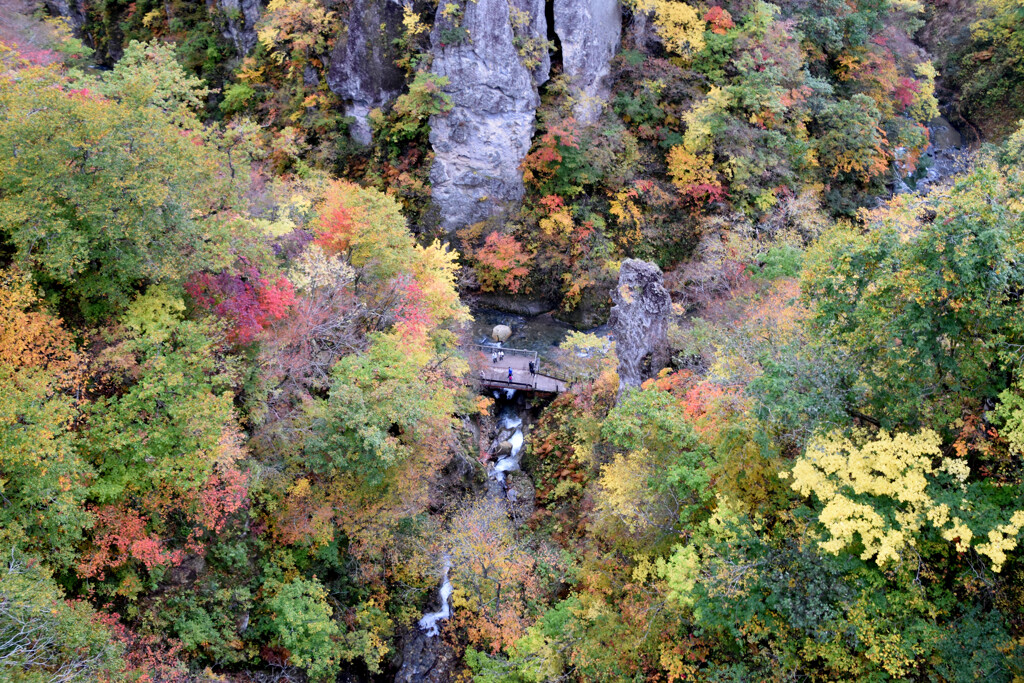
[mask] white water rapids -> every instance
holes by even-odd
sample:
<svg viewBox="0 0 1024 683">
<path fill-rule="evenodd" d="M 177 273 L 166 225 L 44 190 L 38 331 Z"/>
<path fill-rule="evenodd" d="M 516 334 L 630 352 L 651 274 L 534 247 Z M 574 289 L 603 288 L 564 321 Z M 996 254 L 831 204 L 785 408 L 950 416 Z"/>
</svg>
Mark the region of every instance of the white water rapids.
<svg viewBox="0 0 1024 683">
<path fill-rule="evenodd" d="M 439 591 L 441 607 L 438 611 L 425 614 L 418 622 L 420 629 L 424 631 L 427 637 L 433 637 L 439 635 L 440 632 L 438 622 L 449 619 L 451 615 L 451 610 L 449 602 L 453 589 L 449 576 L 451 565 L 450 558 L 445 556 L 442 582 Z"/>
<path fill-rule="evenodd" d="M 501 485 L 497 490 L 497 494 L 503 498 L 506 473 L 519 470 L 524 442 L 523 419 L 506 406 L 500 421 L 500 430 L 495 442 L 508 441 L 511 446 L 509 453 L 499 458 L 488 476 Z M 443 567 L 442 582 L 439 588 L 440 609 L 434 612 L 426 613 L 418 622 L 419 627 L 426 637 L 438 636 L 440 632 L 439 622 L 452 618 L 452 610 L 449 602 L 453 589 L 449 576 L 451 568 L 451 558 L 445 554 Z"/>
<path fill-rule="evenodd" d="M 512 447 L 509 454 L 499 459 L 495 466 L 493 476 L 497 481 L 504 483 L 505 479 L 505 472 L 519 471 L 520 454 L 524 440 L 524 436 L 522 430 L 517 428 L 508 440 Z M 520 419 L 518 424 L 522 424 Z"/>
</svg>

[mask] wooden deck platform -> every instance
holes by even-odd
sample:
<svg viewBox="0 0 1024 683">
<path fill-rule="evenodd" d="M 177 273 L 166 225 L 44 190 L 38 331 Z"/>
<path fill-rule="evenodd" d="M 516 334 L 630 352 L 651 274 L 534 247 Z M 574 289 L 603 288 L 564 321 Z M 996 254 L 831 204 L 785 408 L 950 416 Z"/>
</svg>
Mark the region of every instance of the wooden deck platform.
<svg viewBox="0 0 1024 683">
<path fill-rule="evenodd" d="M 466 349 L 473 375 L 482 386 L 487 388 L 512 389 L 548 393 L 561 393 L 567 390 L 567 380 L 540 372 L 540 363 L 536 352 L 509 348 L 498 349 L 505 352 L 504 359 L 492 363 L 492 353 L 495 349 L 491 347 L 475 345 Z M 530 373 L 529 366 L 531 360 L 535 365 L 535 373 Z M 512 382 L 508 378 L 508 370 L 512 369 Z"/>
</svg>

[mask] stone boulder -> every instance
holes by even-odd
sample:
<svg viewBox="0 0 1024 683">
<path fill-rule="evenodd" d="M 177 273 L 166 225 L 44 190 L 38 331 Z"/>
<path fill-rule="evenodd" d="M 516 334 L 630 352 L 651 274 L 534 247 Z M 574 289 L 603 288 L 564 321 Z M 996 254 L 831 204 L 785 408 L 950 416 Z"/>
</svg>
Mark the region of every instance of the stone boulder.
<svg viewBox="0 0 1024 683">
<path fill-rule="evenodd" d="M 536 508 L 536 488 L 528 475 L 519 471 L 512 471 L 506 477 L 505 497 L 509 508 L 510 516 L 516 529 L 527 523 L 534 513 Z"/>
<path fill-rule="evenodd" d="M 510 327 L 506 325 L 500 324 L 493 327 L 491 335 L 492 339 L 497 342 L 505 342 L 511 337 L 512 331 Z"/>
<path fill-rule="evenodd" d="M 354 118 L 350 131 L 353 139 L 360 144 L 369 145 L 372 137 L 368 117 L 371 110 L 382 107 L 401 93 L 405 82 L 404 72 L 394 63 L 399 56 L 394 40 L 402 35 L 403 4 L 395 0 L 353 0 L 348 14 L 346 35 L 335 43 L 326 80 L 330 89 L 345 101 L 345 114 Z"/>
<path fill-rule="evenodd" d="M 671 310 L 671 298 L 663 283 L 663 274 L 657 265 L 642 260 L 625 259 L 620 268 L 618 287 L 612 292 L 613 305 L 609 322 L 615 336 L 620 384 L 619 395 L 630 388 L 639 387 L 643 381 L 657 374 L 670 361 L 667 334 L 668 321 Z"/>
<path fill-rule="evenodd" d="M 520 165 L 530 148 L 539 98 L 536 86 L 547 79 L 546 64 L 542 63 L 532 71 L 523 64 L 516 43 L 525 38 L 546 39 L 546 22 L 543 2 L 536 0 L 476 0 L 463 3 L 463 13 L 458 28 L 443 14 L 447 3 L 439 3 L 431 39 L 434 58 L 432 72 L 449 79 L 444 91 L 451 96 L 453 108 L 448 112 L 430 118 L 430 140 L 435 156 L 430 176 L 433 199 L 440 212 L 442 228 L 451 231 L 482 221 L 521 201 L 525 191 Z M 517 20 L 513 28 L 513 10 Z"/>
<path fill-rule="evenodd" d="M 611 69 L 610 63 L 619 45 L 622 28 L 621 9 L 618 0 L 554 0 L 554 28 L 561 44 L 564 72 L 570 79 L 577 100 L 574 106 L 574 115 L 581 124 L 588 125 L 595 123 L 609 95 L 608 77 Z"/>
<path fill-rule="evenodd" d="M 506 456 L 511 454 L 513 446 L 511 442 L 506 440 L 498 443 L 494 453 L 495 456 L 500 457 Z"/>
</svg>

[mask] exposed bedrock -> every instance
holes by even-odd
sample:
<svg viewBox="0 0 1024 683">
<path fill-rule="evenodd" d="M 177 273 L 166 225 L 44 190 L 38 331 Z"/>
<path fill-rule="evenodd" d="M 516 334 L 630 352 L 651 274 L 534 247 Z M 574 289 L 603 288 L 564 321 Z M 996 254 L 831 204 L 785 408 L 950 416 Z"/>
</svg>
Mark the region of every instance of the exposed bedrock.
<svg viewBox="0 0 1024 683">
<path fill-rule="evenodd" d="M 585 126 L 596 122 L 609 95 L 608 78 L 610 71 L 610 63 L 620 43 L 622 24 L 621 9 L 618 0 L 554 0 L 554 28 L 561 44 L 564 73 L 570 78 L 576 99 L 574 113 L 577 120 Z"/>
<path fill-rule="evenodd" d="M 345 101 L 345 114 L 355 119 L 350 130 L 353 140 L 365 145 L 371 142 L 371 130 L 368 118 L 370 111 L 383 106 L 400 94 L 404 86 L 404 72 L 394 63 L 399 56 L 394 40 L 402 35 L 403 4 L 395 0 L 354 0 L 348 14 L 346 34 L 336 42 L 329 66 L 327 81 L 332 91 Z"/>
<path fill-rule="evenodd" d="M 433 198 L 440 211 L 442 227 L 450 231 L 487 219 L 521 200 L 525 192 L 520 164 L 529 150 L 539 98 L 536 87 L 547 79 L 549 64 L 547 54 L 533 70 L 528 69 L 518 51 L 526 40 L 546 40 L 546 22 L 543 3 L 536 0 L 478 0 L 466 2 L 458 28 L 443 14 L 445 3 L 440 4 L 431 38 L 434 52 L 433 72 L 450 80 L 445 89 L 452 99 L 453 109 L 447 113 L 432 117 L 430 139 L 435 155 L 431 176 Z"/>
<path fill-rule="evenodd" d="M 620 268 L 618 287 L 612 292 L 613 305 L 609 321 L 615 336 L 620 384 L 619 395 L 631 388 L 639 387 L 643 381 L 657 374 L 669 361 L 667 334 L 668 321 L 671 310 L 671 298 L 663 283 L 663 274 L 655 264 L 635 259 L 625 259 Z"/>
<path fill-rule="evenodd" d="M 44 4 L 46 8 L 52 15 L 66 18 L 73 29 L 77 32 L 82 28 L 86 20 L 85 5 L 84 0 L 44 0 Z"/>
<path fill-rule="evenodd" d="M 223 36 L 231 41 L 240 55 L 247 56 L 256 46 L 258 39 L 256 25 L 261 16 L 262 8 L 260 0 L 213 0 L 212 4 L 219 8 L 224 17 L 224 23 L 221 28 Z"/>
</svg>

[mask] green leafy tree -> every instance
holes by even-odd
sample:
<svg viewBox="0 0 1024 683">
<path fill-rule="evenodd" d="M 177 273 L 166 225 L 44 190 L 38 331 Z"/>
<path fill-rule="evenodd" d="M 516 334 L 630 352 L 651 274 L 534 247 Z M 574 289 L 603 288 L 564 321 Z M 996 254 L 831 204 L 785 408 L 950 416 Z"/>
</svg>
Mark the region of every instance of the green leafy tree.
<svg viewBox="0 0 1024 683">
<path fill-rule="evenodd" d="M 596 508 L 606 524 L 615 519 L 612 530 L 621 523 L 629 535 L 640 534 L 650 542 L 669 535 L 695 518 L 710 500 L 710 477 L 706 460 L 710 458 L 710 449 L 700 443 L 696 434 L 687 422 L 682 406 L 668 392 L 652 389 L 628 392 L 608 415 L 600 431 L 603 439 L 620 452 L 602 470 Z"/>
<path fill-rule="evenodd" d="M 304 669 L 313 681 L 333 681 L 339 672 L 342 655 L 339 624 L 332 618 L 333 610 L 327 601 L 327 590 L 315 579 L 296 578 L 286 583 L 275 582 L 266 587 L 272 596 L 266 603 L 266 608 L 270 613 L 265 629 L 271 634 L 275 642 L 288 651 L 290 663 Z"/>
<path fill-rule="evenodd" d="M 54 568 L 65 569 L 73 562 L 83 530 L 91 525 L 92 517 L 85 507 L 87 485 L 95 472 L 77 451 L 77 438 L 71 427 L 80 414 L 73 393 L 81 388 L 79 371 L 82 360 L 74 349 L 70 335 L 59 321 L 41 309 L 27 276 L 12 271 L 0 271 L 0 386 L 0 492 L 0 542 L 20 547 L 48 558 Z"/>
<path fill-rule="evenodd" d="M 132 40 L 110 73 L 105 75 L 98 87 L 104 95 L 116 99 L 133 108 L 152 107 L 172 117 L 181 124 L 198 124 L 196 118 L 204 106 L 204 98 L 210 93 L 202 80 L 186 73 L 176 59 L 173 47 L 155 42 L 143 43 Z"/>
<path fill-rule="evenodd" d="M 31 272 L 53 298 L 94 319 L 103 312 L 125 306 L 138 286 L 147 282 L 176 281 L 191 271 L 226 265 L 229 228 L 220 216 L 231 208 L 237 190 L 224 153 L 204 141 L 199 131 L 183 129 L 177 120 L 180 110 L 168 114 L 156 105 L 190 95 L 173 93 L 169 84 L 159 82 L 155 91 L 144 89 L 128 68 L 113 81 L 122 88 L 123 99 L 114 99 L 72 84 L 49 70 L 27 69 L 0 78 L 0 242 L 16 262 Z"/>
<path fill-rule="evenodd" d="M 4 558 L 0 566 L 0 678 L 11 683 L 49 683 L 53 681 L 78 682 L 108 680 L 118 675 L 124 667 L 122 659 L 123 649 L 92 607 L 84 601 L 67 601 L 62 590 L 36 558 L 28 557 L 8 546 L 3 549 Z"/>
<path fill-rule="evenodd" d="M 991 159 L 982 161 L 945 196 L 934 197 L 928 202 L 936 217 L 924 220 L 909 206 L 897 200 L 886 209 L 868 214 L 867 232 L 841 227 L 826 235 L 810 253 L 803 281 L 804 291 L 813 308 L 817 336 L 832 340 L 843 350 L 865 393 L 863 412 L 886 427 L 928 425 L 942 427 L 961 416 L 962 409 L 1006 389 L 1007 375 L 1000 370 L 1013 360 L 1008 352 L 1024 341 L 1019 320 L 1019 292 L 1024 283 L 1024 224 L 1015 199 L 1021 187 L 1019 171 L 999 166 Z"/>
</svg>

